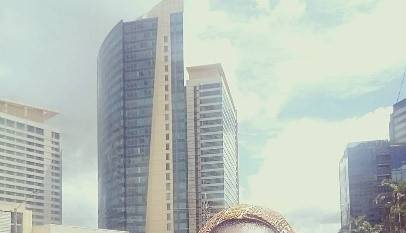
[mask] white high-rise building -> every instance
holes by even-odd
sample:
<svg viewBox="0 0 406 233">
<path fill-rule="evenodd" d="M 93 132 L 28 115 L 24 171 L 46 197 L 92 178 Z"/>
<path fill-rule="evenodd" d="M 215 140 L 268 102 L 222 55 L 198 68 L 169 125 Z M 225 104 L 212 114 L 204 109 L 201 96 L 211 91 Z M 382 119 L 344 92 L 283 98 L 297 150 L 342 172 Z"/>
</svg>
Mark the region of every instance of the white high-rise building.
<svg viewBox="0 0 406 233">
<path fill-rule="evenodd" d="M 225 208 L 238 204 L 239 200 L 239 190 L 238 167 L 237 113 L 221 64 L 212 64 L 202 66 L 188 67 L 189 79 L 187 83 L 187 128 L 188 162 L 188 195 L 189 217 L 189 228 L 190 232 L 195 232 L 203 226 L 206 221 L 216 213 Z"/>
<path fill-rule="evenodd" d="M 47 124 L 47 120 L 58 114 L 44 109 L 8 101 L 0 100 L 0 201 L 11 203 L 25 203 L 26 209 L 32 211 L 34 225 L 51 224 L 49 223 L 61 224 L 62 220 L 62 195 L 61 191 L 62 173 L 60 137 L 60 133 Z"/>
</svg>

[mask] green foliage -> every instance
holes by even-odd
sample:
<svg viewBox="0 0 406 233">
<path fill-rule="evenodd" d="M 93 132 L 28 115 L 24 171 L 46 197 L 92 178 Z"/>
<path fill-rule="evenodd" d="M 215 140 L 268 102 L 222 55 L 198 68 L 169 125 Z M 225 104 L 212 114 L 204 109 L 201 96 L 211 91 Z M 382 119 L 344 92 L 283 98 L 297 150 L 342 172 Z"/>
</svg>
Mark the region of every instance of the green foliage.
<svg viewBox="0 0 406 233">
<path fill-rule="evenodd" d="M 383 229 L 382 225 L 373 225 L 368 222 L 364 216 L 362 216 L 351 220 L 351 228 L 350 233 L 383 233 Z"/>
<path fill-rule="evenodd" d="M 401 182 L 397 183 L 392 181 L 384 180 L 381 186 L 383 188 L 384 192 L 379 195 L 376 199 L 378 205 L 382 206 L 383 210 L 383 228 L 385 233 L 406 233 L 406 182 Z"/>
</svg>

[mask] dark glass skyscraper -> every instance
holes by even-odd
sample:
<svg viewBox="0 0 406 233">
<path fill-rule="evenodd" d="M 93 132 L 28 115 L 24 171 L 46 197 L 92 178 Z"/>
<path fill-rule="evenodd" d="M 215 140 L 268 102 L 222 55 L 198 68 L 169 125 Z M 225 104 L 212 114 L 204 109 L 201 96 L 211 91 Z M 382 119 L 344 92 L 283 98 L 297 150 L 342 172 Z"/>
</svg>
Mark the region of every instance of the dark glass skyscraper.
<svg viewBox="0 0 406 233">
<path fill-rule="evenodd" d="M 377 195 L 383 191 L 380 185 L 384 179 L 393 179 L 397 180 L 398 174 L 400 170 L 406 163 L 406 145 L 392 145 L 387 141 L 381 140 L 356 143 L 349 144 L 340 163 L 340 181 L 341 215 L 341 221 L 343 229 L 348 228 L 351 219 L 360 216 L 365 216 L 369 222 L 376 224 L 381 222 L 382 214 L 381 208 L 375 202 Z"/>
<path fill-rule="evenodd" d="M 183 3 L 179 0 L 163 0 L 148 13 L 136 21 L 126 22 L 120 21 L 110 32 L 101 46 L 98 57 L 98 113 L 99 193 L 99 228 L 126 230 L 132 233 L 148 233 L 165 232 L 188 233 L 187 181 L 186 115 L 183 54 Z"/>
</svg>

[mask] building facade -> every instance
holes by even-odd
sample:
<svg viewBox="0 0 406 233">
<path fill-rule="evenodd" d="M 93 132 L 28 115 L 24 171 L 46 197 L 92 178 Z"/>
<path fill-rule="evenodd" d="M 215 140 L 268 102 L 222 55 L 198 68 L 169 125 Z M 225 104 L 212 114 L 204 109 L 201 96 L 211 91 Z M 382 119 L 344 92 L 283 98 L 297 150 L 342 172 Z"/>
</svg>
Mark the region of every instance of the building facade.
<svg viewBox="0 0 406 233">
<path fill-rule="evenodd" d="M 403 144 L 399 145 L 392 144 L 390 145 L 391 165 L 391 180 L 396 181 L 394 182 L 406 181 L 406 145 Z"/>
<path fill-rule="evenodd" d="M 11 203 L 25 203 L 27 209 L 32 211 L 34 225 L 48 224 L 50 223 L 61 224 L 62 220 L 62 164 L 60 138 L 60 132 L 47 124 L 47 120 L 55 116 L 57 113 L 44 109 L 25 105 L 8 101 L 0 100 L 0 201 Z"/>
<path fill-rule="evenodd" d="M 48 225 L 34 226 L 32 232 L 33 233 L 129 233 L 126 231 L 122 231 L 103 229 L 98 229 L 83 227 L 74 226 L 64 225 L 46 224 Z"/>
<path fill-rule="evenodd" d="M 107 36 L 99 50 L 98 61 L 98 157 L 99 179 L 99 228 L 125 230 L 131 233 L 144 233 L 167 232 L 188 233 L 187 174 L 186 118 L 183 53 L 183 2 L 179 0 L 164 0 L 153 8 L 150 12 L 134 21 L 126 22 L 120 21 Z"/>
<path fill-rule="evenodd" d="M 343 229 L 348 229 L 351 219 L 360 216 L 365 216 L 369 222 L 376 224 L 381 222 L 382 214 L 381 207 L 376 204 L 375 199 L 383 190 L 380 186 L 383 180 L 397 180 L 399 175 L 399 171 L 406 163 L 406 145 L 391 145 L 388 141 L 382 140 L 355 143 L 348 146 L 343 157 L 340 162 L 340 193 L 341 215 L 341 222 Z"/>
<path fill-rule="evenodd" d="M 389 127 L 390 133 L 390 140 L 392 144 L 405 144 L 406 142 L 406 99 L 404 99 L 400 101 L 393 105 L 393 111 L 390 118 L 390 123 Z"/>
<path fill-rule="evenodd" d="M 209 218 L 223 209 L 238 204 L 239 200 L 238 159 L 238 154 L 237 133 L 238 129 L 237 120 L 237 114 L 230 91 L 225 78 L 224 72 L 220 64 L 214 64 L 186 68 L 189 74 L 189 79 L 187 82 L 187 130 L 188 150 L 189 220 L 190 232 L 195 232 L 202 227 Z"/>
</svg>

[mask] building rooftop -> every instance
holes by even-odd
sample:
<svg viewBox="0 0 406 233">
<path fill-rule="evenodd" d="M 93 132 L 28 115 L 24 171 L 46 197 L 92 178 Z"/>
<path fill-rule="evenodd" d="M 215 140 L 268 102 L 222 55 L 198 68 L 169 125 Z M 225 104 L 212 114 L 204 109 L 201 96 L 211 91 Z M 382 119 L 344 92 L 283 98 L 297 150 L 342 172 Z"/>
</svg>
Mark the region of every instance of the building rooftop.
<svg viewBox="0 0 406 233">
<path fill-rule="evenodd" d="M 1 100 L 0 98 L 0 113 L 3 113 L 28 120 L 37 122 L 42 123 L 51 118 L 57 115 L 58 113 L 53 111 L 38 107 L 31 106 L 7 100 Z"/>
<path fill-rule="evenodd" d="M 220 63 L 216 63 L 214 64 L 210 64 L 195 66 L 188 67 L 186 68 L 189 75 L 189 79 L 206 79 L 212 77 L 213 74 L 218 74 L 221 78 L 225 86 L 228 93 L 231 98 L 231 102 L 233 106 L 234 110 L 236 110 L 233 98 L 227 81 L 225 75 L 222 65 Z"/>
<path fill-rule="evenodd" d="M 203 78 L 207 78 L 207 73 L 210 72 L 215 72 L 219 74 L 220 74 L 221 77 L 225 77 L 224 71 L 221 64 L 219 63 L 215 63 L 217 64 L 211 64 L 195 66 L 188 67 L 186 68 L 189 74 L 189 78 L 196 79 Z"/>
<path fill-rule="evenodd" d="M 406 98 L 394 104 L 393 107 L 394 111 L 404 107 L 406 107 Z"/>
</svg>

